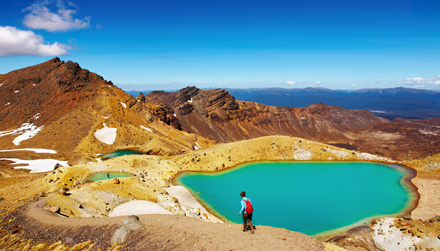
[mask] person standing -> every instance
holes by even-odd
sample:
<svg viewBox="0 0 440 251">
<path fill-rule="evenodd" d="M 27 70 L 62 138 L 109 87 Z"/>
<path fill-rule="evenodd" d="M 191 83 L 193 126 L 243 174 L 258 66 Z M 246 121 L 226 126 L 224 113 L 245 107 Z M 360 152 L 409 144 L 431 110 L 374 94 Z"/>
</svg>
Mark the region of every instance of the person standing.
<svg viewBox="0 0 440 251">
<path fill-rule="evenodd" d="M 240 194 L 241 198 L 242 196 L 241 205 L 241 209 L 239 213 L 239 215 L 243 214 L 243 232 L 246 232 L 248 223 L 249 223 L 250 229 L 251 229 L 251 233 L 254 234 L 253 224 L 252 223 L 253 207 L 251 202 L 249 198 L 246 197 L 246 192 L 242 191 Z"/>
</svg>

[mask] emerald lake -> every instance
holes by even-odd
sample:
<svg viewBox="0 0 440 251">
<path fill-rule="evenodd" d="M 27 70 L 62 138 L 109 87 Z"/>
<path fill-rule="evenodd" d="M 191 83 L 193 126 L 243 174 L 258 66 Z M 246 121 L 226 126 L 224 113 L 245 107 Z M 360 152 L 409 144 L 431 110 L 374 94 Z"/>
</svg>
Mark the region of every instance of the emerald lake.
<svg viewBox="0 0 440 251">
<path fill-rule="evenodd" d="M 143 153 L 139 151 L 130 149 L 120 149 L 122 150 L 117 150 L 110 153 L 104 154 L 103 157 L 105 159 L 109 159 L 118 157 L 128 155 L 142 155 Z"/>
<path fill-rule="evenodd" d="M 246 191 L 254 206 L 253 221 L 255 225 L 264 225 L 283 228 L 304 233 L 310 235 L 314 235 L 348 226 L 365 221 L 372 217 L 401 214 L 413 206 L 414 202 L 418 196 L 407 178 L 411 175 L 409 170 L 401 166 L 366 162 L 278 162 L 258 162 L 246 164 L 220 172 L 210 173 L 187 172 L 177 176 L 177 182 L 187 187 L 212 212 L 232 222 L 243 223 L 238 213 L 240 209 L 240 191 Z"/>
<path fill-rule="evenodd" d="M 127 177 L 133 177 L 133 174 L 121 172 L 99 172 L 91 175 L 87 178 L 87 180 L 94 181 L 98 181 L 102 180 L 118 178 Z"/>
</svg>

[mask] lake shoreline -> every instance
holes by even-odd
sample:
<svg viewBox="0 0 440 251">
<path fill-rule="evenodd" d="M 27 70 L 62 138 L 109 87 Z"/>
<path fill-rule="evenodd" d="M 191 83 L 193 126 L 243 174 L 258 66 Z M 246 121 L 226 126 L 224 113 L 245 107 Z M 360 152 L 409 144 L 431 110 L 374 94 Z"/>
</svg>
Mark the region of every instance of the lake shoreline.
<svg viewBox="0 0 440 251">
<path fill-rule="evenodd" d="M 179 185 L 185 187 L 192 195 L 203 207 L 206 210 L 213 215 L 226 222 L 237 223 L 229 220 L 224 216 L 219 213 L 210 205 L 198 196 L 196 192 L 178 180 L 185 175 L 193 173 L 207 173 L 215 175 L 215 173 L 232 171 L 246 166 L 251 164 L 260 163 L 286 162 L 297 163 L 320 163 L 324 162 L 333 163 L 368 163 L 381 164 L 387 167 L 401 172 L 403 176 L 400 180 L 403 187 L 408 191 L 409 204 L 401 211 L 393 214 L 377 215 L 365 218 L 354 223 L 346 226 L 313 234 L 311 236 L 321 239 L 327 238 L 358 227 L 366 224 L 370 225 L 373 220 L 380 218 L 386 217 L 407 216 L 411 214 L 411 212 L 417 208 L 420 199 L 420 195 L 418 192 L 418 188 L 412 181 L 417 175 L 417 170 L 413 168 L 404 165 L 382 161 L 364 161 L 360 160 L 352 161 L 301 161 L 289 160 L 281 161 L 266 160 L 262 161 L 251 161 L 244 163 L 235 165 L 231 167 L 226 167 L 225 169 L 212 171 L 181 171 L 172 176 L 171 183 L 174 185 Z"/>
</svg>

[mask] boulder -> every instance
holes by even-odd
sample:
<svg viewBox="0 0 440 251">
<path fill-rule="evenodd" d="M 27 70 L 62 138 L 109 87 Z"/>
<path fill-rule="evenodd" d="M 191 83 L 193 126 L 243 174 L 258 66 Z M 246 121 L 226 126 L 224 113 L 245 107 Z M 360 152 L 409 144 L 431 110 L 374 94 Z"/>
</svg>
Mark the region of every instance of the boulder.
<svg viewBox="0 0 440 251">
<path fill-rule="evenodd" d="M 114 179 L 114 184 L 120 184 L 120 180 L 117 178 Z"/>
<path fill-rule="evenodd" d="M 58 213 L 59 215 L 60 211 L 60 207 L 58 206 L 54 206 L 47 208 L 50 209 L 48 210 L 54 213 Z"/>
<path fill-rule="evenodd" d="M 123 223 L 115 232 L 112 237 L 111 242 L 112 245 L 117 244 L 123 243 L 131 232 L 143 227 L 144 225 L 140 222 L 138 217 L 133 215 L 125 218 Z"/>
<path fill-rule="evenodd" d="M 63 195 L 67 195 L 67 192 L 70 190 L 68 188 L 64 187 L 62 188 L 60 188 L 58 192 L 59 194 Z"/>
<path fill-rule="evenodd" d="M 145 97 L 143 93 L 141 92 L 136 98 L 137 101 L 141 102 L 145 102 Z"/>
<path fill-rule="evenodd" d="M 12 234 L 18 233 L 21 229 L 21 226 L 19 225 L 14 225 L 9 229 L 9 233 Z"/>
<path fill-rule="evenodd" d="M 54 170 L 56 170 L 62 166 L 58 163 L 56 165 L 55 163 Z"/>
</svg>

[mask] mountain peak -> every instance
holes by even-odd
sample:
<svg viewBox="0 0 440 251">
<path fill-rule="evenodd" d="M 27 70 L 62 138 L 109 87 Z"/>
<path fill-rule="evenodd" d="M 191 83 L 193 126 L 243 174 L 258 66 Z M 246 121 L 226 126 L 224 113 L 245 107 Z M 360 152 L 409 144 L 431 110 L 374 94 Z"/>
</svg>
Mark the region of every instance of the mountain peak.
<svg viewBox="0 0 440 251">
<path fill-rule="evenodd" d="M 57 63 L 61 62 L 61 61 L 59 57 L 55 57 L 50 60 L 49 61 Z"/>
</svg>

